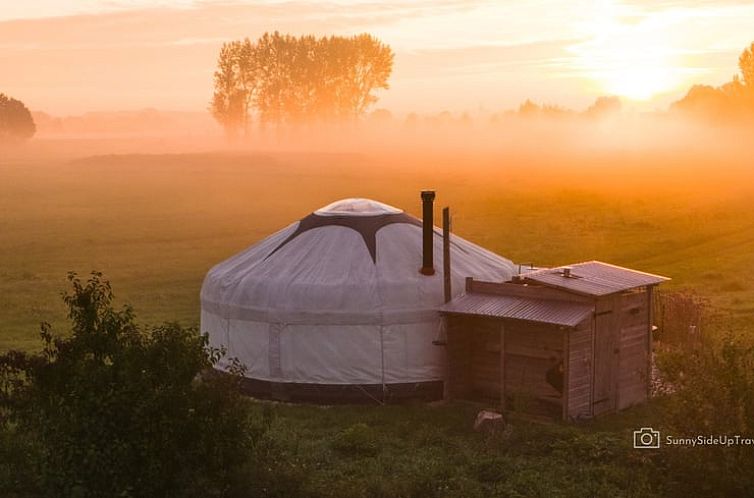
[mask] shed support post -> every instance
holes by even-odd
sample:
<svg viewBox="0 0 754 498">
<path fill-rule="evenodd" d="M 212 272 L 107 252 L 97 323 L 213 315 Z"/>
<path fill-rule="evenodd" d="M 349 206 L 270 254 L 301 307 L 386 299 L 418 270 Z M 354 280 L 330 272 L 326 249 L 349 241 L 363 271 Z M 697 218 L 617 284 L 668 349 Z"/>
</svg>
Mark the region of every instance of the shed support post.
<svg viewBox="0 0 754 498">
<path fill-rule="evenodd" d="M 443 270 L 444 292 L 444 302 L 447 303 L 451 300 L 451 272 L 450 249 L 450 212 L 449 207 L 445 207 L 442 212 L 443 218 Z"/>
<path fill-rule="evenodd" d="M 381 404 L 385 404 L 386 400 L 387 390 L 385 379 L 385 358 L 384 349 L 385 345 L 384 336 L 384 327 L 380 325 L 379 330 L 380 334 L 381 352 L 381 394 L 382 392 L 381 400 Z"/>
<path fill-rule="evenodd" d="M 570 380 L 569 368 L 570 364 L 570 339 L 569 335 L 572 330 L 570 329 L 563 329 L 563 391 L 561 395 L 562 411 L 562 420 L 568 420 L 569 414 L 568 404 L 569 402 Z"/>
<path fill-rule="evenodd" d="M 504 417 L 506 413 L 506 395 L 505 360 L 506 351 L 505 344 L 505 324 L 501 320 L 500 327 L 500 358 L 499 362 L 500 366 L 500 410 Z"/>
<path fill-rule="evenodd" d="M 441 326 L 445 328 L 445 339 L 446 343 L 445 350 L 445 365 L 444 372 L 443 393 L 442 397 L 444 401 L 448 401 L 451 396 L 451 388 L 450 384 L 452 381 L 452 376 L 451 374 L 454 360 L 452 348 L 455 347 L 455 344 L 451 345 L 451 317 L 445 314 L 442 318 L 442 324 Z"/>
<path fill-rule="evenodd" d="M 653 353 L 653 334 L 652 336 L 654 317 L 654 286 L 647 286 L 647 313 L 648 317 L 647 332 L 648 339 L 647 340 L 647 360 L 646 383 L 646 395 L 647 401 L 651 398 L 652 375 L 652 367 L 653 361 L 652 357 Z"/>
</svg>

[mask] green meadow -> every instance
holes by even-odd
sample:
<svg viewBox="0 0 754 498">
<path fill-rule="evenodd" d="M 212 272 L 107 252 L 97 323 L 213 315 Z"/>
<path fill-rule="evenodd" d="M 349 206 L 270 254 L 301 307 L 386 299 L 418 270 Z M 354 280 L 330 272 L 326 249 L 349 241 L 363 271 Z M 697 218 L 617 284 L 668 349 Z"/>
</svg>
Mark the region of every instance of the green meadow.
<svg viewBox="0 0 754 498">
<path fill-rule="evenodd" d="M 437 189 L 436 210 L 451 205 L 454 233 L 518 262 L 546 266 L 596 259 L 673 278 L 663 289 L 692 289 L 709 298 L 728 327 L 743 331 L 754 306 L 754 215 L 745 157 L 722 173 L 711 155 L 679 158 L 667 153 L 586 150 L 527 153 L 407 152 L 342 153 L 250 152 L 134 153 L 134 147 L 84 146 L 74 143 L 40 143 L 40 148 L 0 160 L 0 350 L 40 348 L 39 322 L 46 321 L 63 334 L 68 326 L 60 294 L 68 289 L 66 273 L 100 271 L 112 282 L 118 304 L 131 303 L 140 322 L 153 325 L 169 320 L 198 327 L 200 286 L 209 267 L 322 206 L 343 197 L 370 197 L 419 215 L 421 188 Z M 377 497 L 399 496 L 602 497 L 685 496 L 690 468 L 673 448 L 656 452 L 632 449 L 632 431 L 644 426 L 664 427 L 669 399 L 663 399 L 585 424 L 541 424 L 514 419 L 504 432 L 488 435 L 472 431 L 474 416 L 482 406 L 458 402 L 447 405 L 320 407 L 249 401 L 250 414 L 264 428 L 235 488 L 245 490 L 236 496 Z M 0 492 L 20 478 L 0 463 Z M 12 462 L 14 445 L 0 446 Z M 693 458 L 718 458 L 710 453 L 688 454 Z M 726 488 L 708 488 L 721 497 L 730 491 Z"/>
<path fill-rule="evenodd" d="M 754 309 L 754 215 L 745 181 L 732 175 L 724 183 L 706 166 L 681 174 L 645 166 L 643 158 L 589 151 L 554 163 L 546 154 L 538 156 L 401 153 L 332 154 L 281 152 L 204 152 L 181 154 L 76 154 L 56 143 L 35 154 L 18 154 L 0 162 L 0 350 L 36 348 L 40 320 L 64 330 L 65 320 L 60 294 L 66 289 L 66 272 L 102 271 L 113 282 L 118 302 L 133 305 L 141 322 L 178 321 L 186 325 L 198 325 L 200 285 L 208 268 L 323 205 L 344 197 L 369 197 L 391 204 L 419 216 L 421 188 L 437 189 L 436 214 L 445 204 L 452 208 L 454 233 L 518 262 L 547 266 L 595 259 L 672 277 L 665 289 L 692 288 L 707 296 L 730 318 L 744 317 Z"/>
</svg>

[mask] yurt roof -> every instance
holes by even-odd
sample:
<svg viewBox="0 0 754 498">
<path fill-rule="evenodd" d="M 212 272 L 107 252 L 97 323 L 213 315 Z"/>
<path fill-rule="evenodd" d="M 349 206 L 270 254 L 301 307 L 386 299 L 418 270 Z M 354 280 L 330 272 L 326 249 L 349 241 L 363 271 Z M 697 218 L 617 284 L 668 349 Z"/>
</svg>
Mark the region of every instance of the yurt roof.
<svg viewBox="0 0 754 498">
<path fill-rule="evenodd" d="M 376 237 L 377 231 L 388 225 L 396 223 L 404 223 L 421 226 L 421 222 L 417 219 L 404 213 L 402 210 L 374 200 L 358 198 L 349 198 L 332 203 L 312 213 L 301 220 L 296 230 L 274 249 L 265 259 L 269 258 L 280 249 L 302 234 L 312 229 L 329 226 L 337 226 L 349 228 L 359 233 L 371 257 L 372 261 L 376 263 Z"/>
<path fill-rule="evenodd" d="M 429 311 L 443 303 L 442 268 L 438 267 L 434 276 L 425 276 L 419 273 L 422 262 L 422 222 L 399 209 L 369 199 L 344 199 L 317 210 L 217 265 L 210 270 L 202 288 L 202 306 L 206 309 L 217 309 L 223 316 L 267 320 L 273 315 L 282 321 L 322 322 L 335 320 L 344 323 L 399 320 L 390 313 Z M 466 276 L 493 281 L 508 280 L 516 271 L 509 260 L 454 235 L 451 242 L 453 292 L 460 293 Z M 442 238 L 435 230 L 432 247 L 436 262 L 442 259 Z"/>
</svg>

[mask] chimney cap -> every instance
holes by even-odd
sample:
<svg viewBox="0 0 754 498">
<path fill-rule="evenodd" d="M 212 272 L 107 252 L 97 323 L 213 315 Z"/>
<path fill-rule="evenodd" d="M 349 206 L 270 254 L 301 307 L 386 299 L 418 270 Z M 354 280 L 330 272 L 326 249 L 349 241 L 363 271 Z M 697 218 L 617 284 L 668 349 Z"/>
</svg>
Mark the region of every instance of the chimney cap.
<svg viewBox="0 0 754 498">
<path fill-rule="evenodd" d="M 421 192 L 421 196 L 422 200 L 427 201 L 433 201 L 435 198 L 435 191 L 433 190 L 422 190 Z"/>
</svg>

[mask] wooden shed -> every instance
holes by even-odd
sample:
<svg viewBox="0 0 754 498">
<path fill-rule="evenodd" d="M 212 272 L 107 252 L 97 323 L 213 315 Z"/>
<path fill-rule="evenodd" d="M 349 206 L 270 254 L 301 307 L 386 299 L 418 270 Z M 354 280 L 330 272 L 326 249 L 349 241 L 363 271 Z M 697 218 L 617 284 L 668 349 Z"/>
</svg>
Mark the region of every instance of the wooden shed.
<svg viewBox="0 0 754 498">
<path fill-rule="evenodd" d="M 652 291 L 667 278 L 594 261 L 556 268 L 538 270 L 518 276 L 511 282 L 497 283 L 467 279 L 465 293 L 446 304 L 441 311 L 445 318 L 448 367 L 445 397 L 499 404 L 503 410 L 557 419 L 578 420 L 612 412 L 646 401 L 649 393 L 651 365 Z"/>
</svg>

